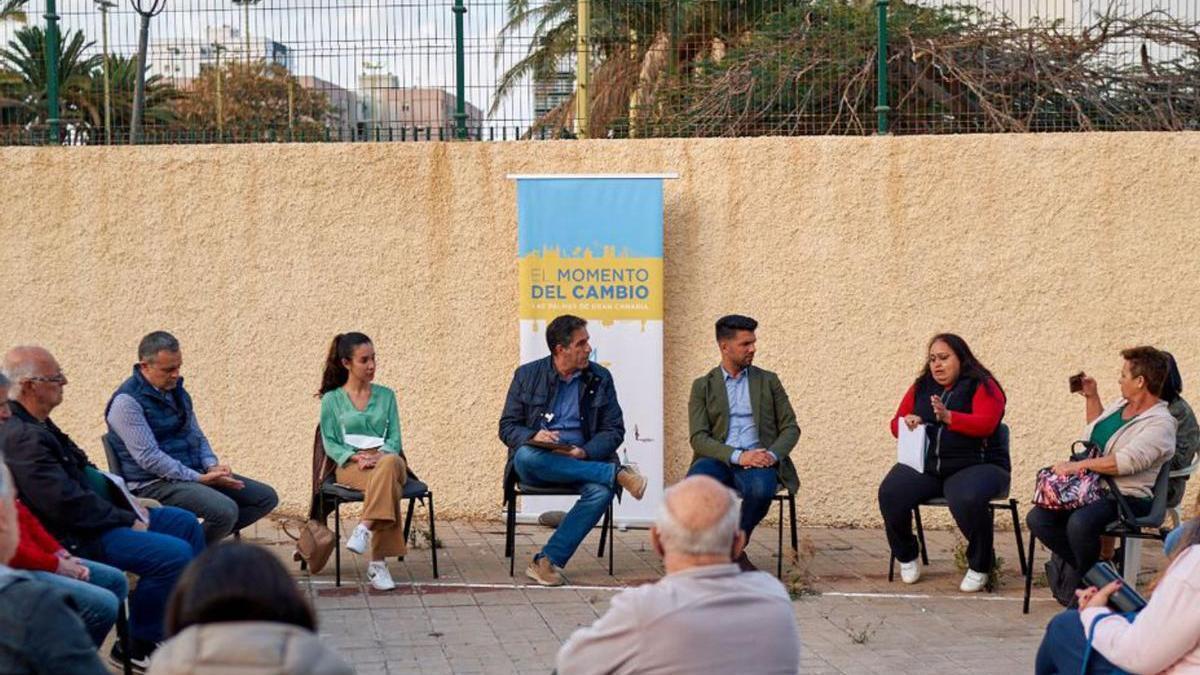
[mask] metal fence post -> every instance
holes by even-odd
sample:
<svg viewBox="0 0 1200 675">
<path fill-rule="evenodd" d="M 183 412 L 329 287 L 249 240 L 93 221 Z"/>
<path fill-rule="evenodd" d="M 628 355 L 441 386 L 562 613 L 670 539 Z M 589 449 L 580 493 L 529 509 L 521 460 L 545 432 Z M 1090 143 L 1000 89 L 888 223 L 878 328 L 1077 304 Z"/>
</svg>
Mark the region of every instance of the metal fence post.
<svg viewBox="0 0 1200 675">
<path fill-rule="evenodd" d="M 462 0 L 455 0 L 452 10 L 455 16 L 456 87 L 456 106 L 454 115 L 456 127 L 456 137 L 460 140 L 467 140 L 467 119 L 465 95 L 465 55 L 464 32 L 464 16 L 467 11 Z"/>
<path fill-rule="evenodd" d="M 577 25 L 576 62 L 577 82 L 575 99 L 576 129 L 578 138 L 591 138 L 590 116 L 590 0 L 577 0 Z"/>
<path fill-rule="evenodd" d="M 887 17 L 889 0 L 876 0 L 875 4 L 877 9 L 877 104 L 874 109 L 876 113 L 877 123 L 877 133 L 885 136 L 888 132 L 888 114 L 890 110 L 888 99 L 887 59 L 888 34 Z"/>
<path fill-rule="evenodd" d="M 47 22 L 45 46 L 46 51 L 45 58 L 47 73 L 47 121 L 49 129 L 49 136 L 52 143 L 57 144 L 61 143 L 60 130 L 59 70 L 60 37 L 58 24 L 59 18 L 56 12 L 56 0 L 47 0 L 44 17 Z"/>
</svg>

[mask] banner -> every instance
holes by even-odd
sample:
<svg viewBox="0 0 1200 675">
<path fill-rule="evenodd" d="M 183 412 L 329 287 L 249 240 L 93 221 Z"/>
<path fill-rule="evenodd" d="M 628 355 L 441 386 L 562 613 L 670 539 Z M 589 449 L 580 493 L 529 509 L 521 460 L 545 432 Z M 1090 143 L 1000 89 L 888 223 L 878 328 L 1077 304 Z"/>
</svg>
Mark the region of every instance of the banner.
<svg viewBox="0 0 1200 675">
<path fill-rule="evenodd" d="M 615 506 L 617 524 L 651 524 L 663 497 L 663 245 L 663 179 L 671 175 L 620 175 L 616 176 L 512 176 L 517 180 L 520 357 L 522 364 L 549 355 L 544 328 L 557 315 L 572 314 L 587 319 L 593 360 L 611 371 L 624 416 L 625 440 L 618 452 L 622 464 L 635 464 L 649 480 L 644 500 L 636 501 L 627 495 Z M 527 518 L 549 510 L 570 510 L 574 497 L 524 497 L 520 513 Z"/>
</svg>

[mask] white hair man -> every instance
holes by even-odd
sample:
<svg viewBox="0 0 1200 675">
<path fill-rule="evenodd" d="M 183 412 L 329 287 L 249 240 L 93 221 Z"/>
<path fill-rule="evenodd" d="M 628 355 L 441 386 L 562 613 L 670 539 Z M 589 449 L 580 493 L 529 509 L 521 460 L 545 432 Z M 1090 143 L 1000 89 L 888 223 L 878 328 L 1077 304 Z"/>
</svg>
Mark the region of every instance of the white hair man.
<svg viewBox="0 0 1200 675">
<path fill-rule="evenodd" d="M 734 560 L 741 554 L 746 535 L 738 529 L 740 504 L 736 494 L 711 477 L 693 475 L 668 489 L 658 518 L 650 533 L 652 545 L 664 563 L 666 574 L 659 582 L 624 591 L 612 599 L 609 611 L 593 625 L 576 631 L 557 654 L 557 672 L 563 675 L 579 673 L 688 673 L 793 674 L 799 670 L 800 640 L 790 597 L 780 582 L 765 572 L 742 572 Z"/>
</svg>

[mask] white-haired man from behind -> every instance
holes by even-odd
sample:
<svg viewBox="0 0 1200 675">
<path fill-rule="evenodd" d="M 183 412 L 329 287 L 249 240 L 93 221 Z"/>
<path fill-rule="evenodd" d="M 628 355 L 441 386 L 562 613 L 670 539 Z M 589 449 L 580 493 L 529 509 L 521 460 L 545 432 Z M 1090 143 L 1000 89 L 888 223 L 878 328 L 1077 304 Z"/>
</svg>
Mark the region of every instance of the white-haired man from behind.
<svg viewBox="0 0 1200 675">
<path fill-rule="evenodd" d="M 556 665 L 559 675 L 583 673 L 693 673 L 792 674 L 799 670 L 800 639 L 790 597 L 780 582 L 765 572 L 742 572 L 734 561 L 742 551 L 746 537 L 738 528 L 741 504 L 735 493 L 708 476 L 692 476 L 669 488 L 650 536 L 654 549 L 663 560 L 666 576 L 658 582 L 627 590 L 613 597 L 608 611 L 594 625 L 577 630 L 558 652 Z"/>
</svg>

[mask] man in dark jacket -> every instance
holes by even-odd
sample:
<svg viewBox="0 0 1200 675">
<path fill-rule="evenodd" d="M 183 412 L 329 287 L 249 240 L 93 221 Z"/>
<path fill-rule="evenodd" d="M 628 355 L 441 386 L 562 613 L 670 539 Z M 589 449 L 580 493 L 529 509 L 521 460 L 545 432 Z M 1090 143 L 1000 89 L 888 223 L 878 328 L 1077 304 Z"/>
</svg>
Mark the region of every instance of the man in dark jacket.
<svg viewBox="0 0 1200 675">
<path fill-rule="evenodd" d="M 552 355 L 520 366 L 514 374 L 499 423 L 499 435 L 510 451 L 505 477 L 506 498 L 512 499 L 511 486 L 515 479 L 532 486 L 570 485 L 578 488 L 581 496 L 525 571 L 527 576 L 542 585 L 557 586 L 564 582 L 557 568 L 564 567 L 586 535 L 602 518 L 619 485 L 641 500 L 648 481 L 630 467 L 620 466 L 616 452 L 624 438 L 623 418 L 610 371 L 589 360 L 591 349 L 585 319 L 565 314 L 553 320 L 546 328 L 546 340 Z"/>
<path fill-rule="evenodd" d="M 204 548 L 204 533 L 194 515 L 179 508 L 163 507 L 147 511 L 110 490 L 103 475 L 88 460 L 84 452 L 49 419 L 50 412 L 61 403 L 67 379 L 52 354 L 39 347 L 17 347 L 4 356 L 4 370 L 16 393 L 11 403 L 13 417 L 0 428 L 0 446 L 20 497 L 51 534 L 71 552 L 139 575 L 137 588 L 130 596 L 130 629 L 134 663 L 145 664 L 157 643 L 164 639 L 163 617 L 168 596 L 183 568 Z"/>
<path fill-rule="evenodd" d="M 69 596 L 60 589 L 38 580 L 31 575 L 7 567 L 19 544 L 19 526 L 14 490 L 9 473 L 0 461 L 0 673 L 61 673 L 105 675 L 109 672 L 98 659 L 94 646 Z"/>
</svg>

